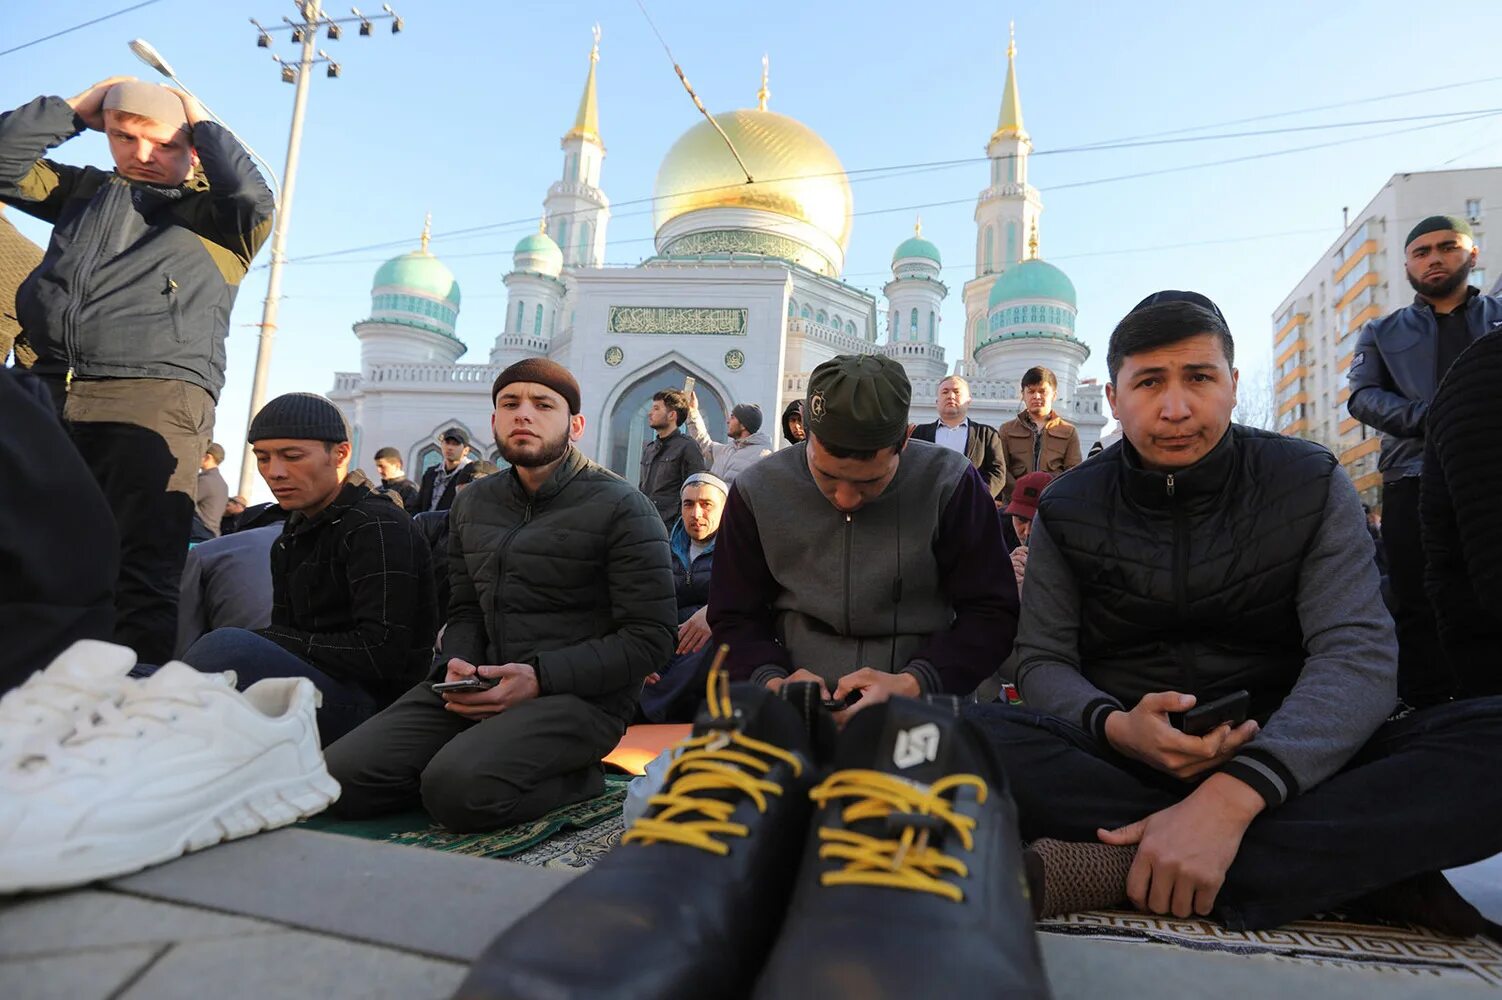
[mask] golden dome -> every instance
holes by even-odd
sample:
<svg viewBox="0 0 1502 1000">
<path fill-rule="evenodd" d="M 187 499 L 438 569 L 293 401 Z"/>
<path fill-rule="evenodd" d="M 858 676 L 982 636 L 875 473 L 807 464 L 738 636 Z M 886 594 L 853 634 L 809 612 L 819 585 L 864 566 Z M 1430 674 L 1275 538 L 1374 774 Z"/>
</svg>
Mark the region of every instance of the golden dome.
<svg viewBox="0 0 1502 1000">
<path fill-rule="evenodd" d="M 833 150 L 811 129 L 795 119 L 769 111 L 745 109 L 714 116 L 734 145 L 756 183 L 749 185 L 734 156 L 708 121 L 702 121 L 683 134 L 666 154 L 655 181 L 654 228 L 659 230 L 668 222 L 688 213 L 711 208 L 753 209 L 780 214 L 815 227 L 847 250 L 851 224 L 852 194 L 843 167 Z"/>
</svg>

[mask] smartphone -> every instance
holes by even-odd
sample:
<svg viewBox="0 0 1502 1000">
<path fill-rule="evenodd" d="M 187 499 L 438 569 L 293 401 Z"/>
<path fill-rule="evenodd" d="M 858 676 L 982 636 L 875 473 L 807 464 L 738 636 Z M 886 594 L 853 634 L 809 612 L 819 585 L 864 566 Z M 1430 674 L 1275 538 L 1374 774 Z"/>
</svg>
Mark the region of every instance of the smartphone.
<svg viewBox="0 0 1502 1000">
<path fill-rule="evenodd" d="M 858 690 L 853 690 L 842 699 L 824 699 L 820 701 L 824 709 L 836 712 L 848 709 L 861 699 L 863 693 Z"/>
<path fill-rule="evenodd" d="M 1240 690 L 1210 702 L 1196 706 L 1183 714 L 1177 726 L 1187 735 L 1202 736 L 1227 723 L 1236 726 L 1246 721 L 1251 697 L 1247 690 Z"/>
<path fill-rule="evenodd" d="M 432 689 L 435 693 L 485 691 L 497 685 L 496 680 L 475 676 L 456 681 L 440 682 L 432 684 Z"/>
<path fill-rule="evenodd" d="M 687 396 L 693 393 L 696 385 L 696 379 L 692 376 L 686 376 L 682 392 Z"/>
</svg>

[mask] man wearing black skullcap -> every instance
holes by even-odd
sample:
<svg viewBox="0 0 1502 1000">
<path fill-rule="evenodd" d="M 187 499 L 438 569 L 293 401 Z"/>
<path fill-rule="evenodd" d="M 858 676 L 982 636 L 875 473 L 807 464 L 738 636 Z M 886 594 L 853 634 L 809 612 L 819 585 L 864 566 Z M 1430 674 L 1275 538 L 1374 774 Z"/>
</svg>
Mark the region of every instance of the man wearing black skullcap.
<svg viewBox="0 0 1502 1000">
<path fill-rule="evenodd" d="M 272 608 L 270 625 L 262 629 L 217 628 L 194 642 L 181 659 L 202 671 L 235 671 L 240 689 L 266 677 L 302 676 L 312 680 L 323 696 L 318 715 L 321 741 L 329 744 L 390 703 L 428 670 L 437 623 L 429 548 L 420 531 L 396 504 L 347 478 L 351 447 L 346 420 L 332 401 L 313 393 L 290 393 L 269 401 L 253 418 L 247 435 L 261 475 L 282 509 L 291 513 L 271 549 Z"/>
<path fill-rule="evenodd" d="M 1264 929 L 1334 907 L 1423 922 L 1467 936 L 1486 926 L 1438 872 L 1492 856 L 1502 847 L 1502 790 L 1492 778 L 1502 741 L 1502 699 L 1437 706 L 1388 722 L 1396 701 L 1397 643 L 1381 594 L 1358 494 L 1331 452 L 1313 442 L 1235 424 L 1234 342 L 1218 311 L 1179 292 L 1133 309 L 1110 335 L 1106 394 L 1123 439 L 1056 480 L 1039 496 L 1031 527 L 1014 677 L 1024 706 L 972 705 L 964 709 L 1005 759 L 1022 834 L 1031 843 L 1024 863 L 1040 917 L 1130 902 L 1158 914 L 1210 916 L 1235 930 Z"/>
<path fill-rule="evenodd" d="M 810 376 L 804 409 L 808 439 L 760 461 L 741 474 L 732 488 L 721 528 L 709 600 L 709 621 L 717 642 L 728 643 L 730 676 L 778 688 L 789 680 L 819 681 L 836 700 L 858 693 L 853 712 L 897 695 L 970 694 L 1009 654 L 1016 627 L 1018 600 L 990 490 L 964 454 L 927 442 L 909 442 L 910 383 L 900 364 L 882 356 L 846 355 L 819 365 Z"/>
<path fill-rule="evenodd" d="M 771 439 L 761 430 L 763 422 L 762 410 L 757 404 L 744 402 L 734 406 L 727 420 L 727 442 L 721 443 L 713 441 L 703 423 L 699 410 L 696 391 L 688 396 L 689 414 L 685 427 L 686 432 L 700 447 L 709 472 L 727 484 L 748 467 L 771 453 Z"/>
<path fill-rule="evenodd" d="M 1443 215 L 1426 218 L 1411 229 L 1405 241 L 1405 273 L 1417 296 L 1410 305 L 1367 323 L 1359 335 L 1348 375 L 1350 416 L 1381 432 L 1382 511 L 1383 533 L 1400 648 L 1399 695 L 1415 707 L 1443 701 L 1455 693 L 1456 673 L 1440 649 L 1433 612 L 1424 590 L 1425 567 L 1419 515 L 1419 500 L 1428 407 L 1445 372 L 1468 344 L 1502 325 L 1502 299 L 1482 294 L 1467 281 L 1479 256 L 1471 229 L 1465 219 Z"/>
<path fill-rule="evenodd" d="M 326 750 L 327 767 L 343 788 L 335 813 L 353 819 L 420 807 L 455 832 L 485 830 L 538 818 L 551 810 L 601 794 L 605 787 L 601 759 L 613 750 L 633 717 L 645 677 L 667 665 L 675 645 L 677 607 L 667 532 L 653 503 L 632 485 L 584 457 L 574 445 L 585 433 L 578 382 L 566 368 L 542 357 L 510 365 L 493 383 L 493 437 L 511 468 L 468 485 L 450 510 L 450 605 L 440 655 L 431 674 L 385 711 Z M 435 691 L 434 683 L 465 685 Z"/>
<path fill-rule="evenodd" d="M 0 201 L 53 226 L 47 254 L 15 294 L 22 335 L 37 355 L 33 370 L 42 377 L 75 445 L 111 505 L 121 539 L 114 639 L 150 662 L 163 662 L 172 652 L 176 630 L 177 596 L 194 515 L 196 476 L 214 425 L 215 405 L 225 378 L 225 342 L 236 293 L 258 249 L 271 232 L 274 198 L 243 147 L 187 93 L 126 77 L 110 77 L 71 98 L 41 97 L 0 116 Z M 67 164 L 47 157 L 50 150 L 91 129 L 104 134 L 114 169 Z"/>
</svg>

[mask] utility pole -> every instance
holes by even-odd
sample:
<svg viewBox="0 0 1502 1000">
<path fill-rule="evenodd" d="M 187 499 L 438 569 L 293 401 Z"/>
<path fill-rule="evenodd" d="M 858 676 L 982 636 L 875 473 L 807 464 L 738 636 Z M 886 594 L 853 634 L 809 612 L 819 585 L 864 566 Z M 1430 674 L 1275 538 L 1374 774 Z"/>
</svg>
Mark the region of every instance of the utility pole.
<svg viewBox="0 0 1502 1000">
<path fill-rule="evenodd" d="M 246 427 L 264 404 L 272 344 L 276 333 L 285 245 L 291 217 L 310 80 L 314 66 L 326 65 L 328 78 L 339 78 L 343 67 L 317 46 L 319 31 L 324 29 L 330 42 L 341 39 L 344 25 L 358 23 L 358 35 L 370 37 L 375 21 L 390 21 L 392 35 L 401 32 L 405 21 L 386 3 L 381 14 L 366 15 L 351 7 L 353 17 L 329 18 L 323 13 L 321 0 L 295 0 L 301 22 L 284 17 L 282 25 L 265 27 L 253 18 L 249 20 L 258 29 L 257 46 L 269 49 L 273 40 L 271 32 L 289 31 L 291 42 L 301 45 L 300 58 L 295 65 L 272 55 L 281 68 L 281 80 L 295 84 L 295 97 L 279 203 L 271 241 L 267 291 L 264 303 Z M 243 452 L 237 493 L 247 498 L 251 493 L 256 465 L 251 446 L 247 442 Z"/>
</svg>

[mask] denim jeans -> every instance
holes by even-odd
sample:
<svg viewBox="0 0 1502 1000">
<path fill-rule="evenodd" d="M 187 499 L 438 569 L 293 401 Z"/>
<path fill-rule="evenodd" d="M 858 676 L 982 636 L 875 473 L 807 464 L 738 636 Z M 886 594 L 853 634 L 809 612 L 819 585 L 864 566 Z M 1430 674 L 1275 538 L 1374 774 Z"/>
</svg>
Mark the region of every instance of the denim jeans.
<svg viewBox="0 0 1502 1000">
<path fill-rule="evenodd" d="M 228 627 L 213 630 L 196 641 L 183 655 L 182 660 L 200 671 L 211 672 L 234 670 L 237 676 L 237 688 L 242 691 L 257 681 L 268 678 L 303 677 L 311 680 L 322 694 L 322 704 L 318 711 L 318 724 L 321 744 L 327 746 L 375 714 L 379 708 L 375 698 L 359 685 L 335 679 L 269 640 L 247 629 Z"/>
<path fill-rule="evenodd" d="M 1211 915 L 1233 930 L 1265 929 L 1320 912 L 1415 875 L 1474 863 L 1502 851 L 1502 783 L 1495 780 L 1496 762 L 1502 754 L 1502 700 L 1502 696 L 1437 705 L 1381 726 L 1340 772 L 1281 805 L 1264 811 L 1248 828 Z M 1196 787 L 1125 758 L 1069 722 L 1019 706 L 965 705 L 964 714 L 993 742 L 1006 768 L 1025 841 L 1045 837 L 1077 842 L 1097 842 L 1097 829 L 1125 826 L 1183 800 Z"/>
</svg>

